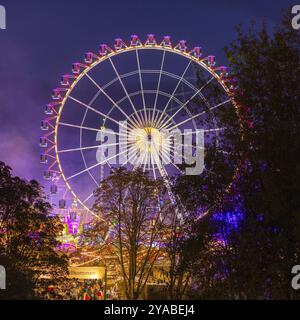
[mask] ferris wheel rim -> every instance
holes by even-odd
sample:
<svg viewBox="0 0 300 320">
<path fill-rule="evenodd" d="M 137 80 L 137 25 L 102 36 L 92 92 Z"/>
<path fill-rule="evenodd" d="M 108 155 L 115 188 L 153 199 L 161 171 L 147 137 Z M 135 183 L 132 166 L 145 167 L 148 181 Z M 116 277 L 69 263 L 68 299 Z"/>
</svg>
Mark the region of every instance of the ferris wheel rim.
<svg viewBox="0 0 300 320">
<path fill-rule="evenodd" d="M 87 75 L 90 71 L 100 64 L 107 60 L 119 55 L 129 52 L 143 50 L 157 50 L 165 52 L 168 52 L 179 55 L 194 62 L 205 70 L 211 75 L 213 79 L 217 80 L 229 98 L 230 101 L 234 107 L 237 113 L 238 106 L 231 94 L 230 90 L 227 86 L 225 82 L 215 70 L 208 65 L 202 60 L 190 54 L 190 52 L 183 51 L 173 46 L 167 47 L 160 44 L 149 45 L 141 43 L 139 45 L 133 46 L 127 46 L 117 50 L 113 50 L 106 55 L 96 60 L 84 69 L 73 82 L 67 90 L 62 100 L 55 120 L 54 135 L 54 145 L 56 160 L 59 169 L 59 173 L 67 187 L 73 196 L 83 207 L 89 211 L 94 214 L 82 201 L 76 194 L 66 178 L 59 158 L 58 141 L 58 129 L 60 122 L 61 115 L 67 101 L 71 95 L 71 93 L 83 77 Z"/>
</svg>

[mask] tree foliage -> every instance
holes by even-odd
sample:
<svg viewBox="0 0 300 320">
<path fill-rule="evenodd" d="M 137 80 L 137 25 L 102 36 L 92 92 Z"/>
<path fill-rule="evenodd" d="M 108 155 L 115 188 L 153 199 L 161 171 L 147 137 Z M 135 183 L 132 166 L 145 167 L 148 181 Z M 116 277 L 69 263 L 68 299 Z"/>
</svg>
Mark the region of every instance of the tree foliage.
<svg viewBox="0 0 300 320">
<path fill-rule="evenodd" d="M 197 284 L 193 292 L 199 298 L 256 299 L 288 299 L 297 297 L 297 292 L 291 288 L 291 268 L 300 261 L 300 218 L 300 200 L 299 196 L 300 188 L 299 144 L 300 134 L 300 33 L 291 28 L 290 23 L 284 21 L 270 36 L 264 24 L 260 31 L 253 23 L 246 32 L 239 26 L 237 39 L 226 50 L 232 73 L 238 81 L 238 89 L 234 97 L 240 106 L 241 115 L 246 124 L 243 128 L 243 139 L 238 139 L 237 131 L 231 130 L 226 143 L 232 149 L 234 158 L 242 164 L 241 169 L 230 192 L 219 198 L 218 205 L 210 211 L 209 224 L 214 236 L 203 243 L 202 239 L 208 231 L 200 228 L 186 243 L 198 243 L 199 249 L 196 260 L 191 265 L 192 282 Z M 192 188 L 191 193 L 185 189 L 182 199 L 188 201 L 189 205 L 201 206 L 201 196 L 195 197 L 199 189 Z M 222 121 L 228 129 L 236 127 L 233 117 L 223 112 Z M 209 194 L 216 193 L 215 183 L 208 180 L 205 191 Z M 179 190 L 183 189 L 185 181 L 179 180 Z M 216 165 L 215 171 L 222 170 L 221 163 Z M 199 181 L 195 180 L 194 186 L 201 185 Z"/>
<path fill-rule="evenodd" d="M 93 210 L 100 215 L 109 224 L 109 241 L 112 245 L 119 262 L 127 299 L 135 300 L 139 298 L 153 270 L 153 267 L 162 252 L 162 246 L 167 225 L 174 214 L 174 209 L 168 199 L 167 191 L 162 181 L 150 179 L 146 173 L 139 169 L 131 172 L 126 171 L 126 169 L 121 167 L 120 169 L 114 170 L 111 174 L 100 186 L 95 193 L 96 201 Z M 103 221 L 98 223 L 90 233 L 96 237 L 99 232 L 103 232 Z"/>
<path fill-rule="evenodd" d="M 37 297 L 45 279 L 51 279 L 52 283 L 65 276 L 67 272 L 67 257 L 56 250 L 59 244 L 57 237 L 62 231 L 62 225 L 59 218 L 50 215 L 51 207 L 44 195 L 40 185 L 35 181 L 28 182 L 17 177 L 12 176 L 11 169 L 2 162 L 0 162 L 0 264 L 7 268 L 8 288 L 0 294 L 4 298 L 26 299 Z M 23 290 L 15 290 L 20 287 L 20 283 L 24 284 Z"/>
</svg>

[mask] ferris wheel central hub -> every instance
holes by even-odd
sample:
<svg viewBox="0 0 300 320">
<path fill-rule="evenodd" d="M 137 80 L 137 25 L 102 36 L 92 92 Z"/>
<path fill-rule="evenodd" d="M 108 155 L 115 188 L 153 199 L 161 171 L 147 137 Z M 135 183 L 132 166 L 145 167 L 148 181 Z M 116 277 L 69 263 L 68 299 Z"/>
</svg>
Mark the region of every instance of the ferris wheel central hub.
<svg viewBox="0 0 300 320">
<path fill-rule="evenodd" d="M 153 127 L 146 127 L 142 128 L 136 128 L 130 131 L 129 133 L 128 140 L 129 144 L 133 146 L 138 151 L 141 153 L 146 153 L 150 155 L 155 155 L 153 154 L 159 153 L 159 151 L 166 142 L 166 140 L 162 132 L 157 129 Z"/>
</svg>

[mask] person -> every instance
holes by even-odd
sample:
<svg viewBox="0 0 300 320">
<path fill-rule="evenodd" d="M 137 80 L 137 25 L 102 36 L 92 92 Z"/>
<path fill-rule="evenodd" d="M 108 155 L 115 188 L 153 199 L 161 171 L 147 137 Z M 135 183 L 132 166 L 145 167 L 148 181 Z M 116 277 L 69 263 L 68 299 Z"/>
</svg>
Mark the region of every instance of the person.
<svg viewBox="0 0 300 320">
<path fill-rule="evenodd" d="M 96 286 L 96 300 L 103 300 L 104 297 L 103 292 L 101 289 L 101 287 L 98 283 Z"/>
<path fill-rule="evenodd" d="M 76 299 L 79 300 L 83 300 L 84 298 L 84 284 L 80 283 L 77 291 L 77 295 Z"/>
<path fill-rule="evenodd" d="M 92 299 L 92 293 L 90 288 L 87 284 L 84 289 L 84 291 L 83 300 L 87 301 Z"/>
<path fill-rule="evenodd" d="M 78 289 L 76 286 L 76 285 L 73 281 L 71 291 L 71 300 L 75 300 L 77 299 Z"/>
</svg>

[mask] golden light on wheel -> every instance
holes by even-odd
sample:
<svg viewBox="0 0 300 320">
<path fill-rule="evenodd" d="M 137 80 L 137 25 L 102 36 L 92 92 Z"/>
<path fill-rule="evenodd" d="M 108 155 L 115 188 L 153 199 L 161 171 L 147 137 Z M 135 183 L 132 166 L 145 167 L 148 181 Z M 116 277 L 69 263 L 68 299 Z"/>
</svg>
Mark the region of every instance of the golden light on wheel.
<svg viewBox="0 0 300 320">
<path fill-rule="evenodd" d="M 81 182 L 73 182 L 81 175 L 89 175 L 93 181 L 92 171 L 96 165 L 86 165 L 90 162 L 85 160 L 83 154 L 86 150 L 95 146 L 86 146 L 80 142 L 80 147 L 67 148 L 72 152 L 81 151 L 82 171 L 66 175 L 67 169 L 75 167 L 63 160 L 65 146 L 61 142 L 66 140 L 62 133 L 62 128 L 70 130 L 74 128 L 80 130 L 80 135 L 83 133 L 109 130 L 111 125 L 115 125 L 119 121 L 127 121 L 129 125 L 128 132 L 129 144 L 144 157 L 143 162 L 149 161 L 153 164 L 145 167 L 155 178 L 161 176 L 168 183 L 168 174 L 162 161 L 162 157 L 166 157 L 174 150 L 170 146 L 170 139 L 163 133 L 162 128 L 175 128 L 189 121 L 194 131 L 196 127 L 194 121 L 200 117 L 201 113 L 195 114 L 186 112 L 184 117 L 176 122 L 174 116 L 178 116 L 187 109 L 194 98 L 202 99 L 202 89 L 213 81 L 219 85 L 227 99 L 215 106 L 211 106 L 212 111 L 224 104 L 231 103 L 236 112 L 242 134 L 242 124 L 239 114 L 239 107 L 233 98 L 234 86 L 225 66 L 216 66 L 215 57 L 211 55 L 203 55 L 201 47 L 188 48 L 186 41 L 182 40 L 177 43 L 172 43 L 170 36 L 165 36 L 159 41 L 152 35 L 148 35 L 146 41 L 142 41 L 135 34 L 128 43 L 118 38 L 111 47 L 103 43 L 97 53 L 87 52 L 83 62 L 73 63 L 72 74 L 63 75 L 59 88 L 54 89 L 51 103 L 47 105 L 46 115 L 49 115 L 41 127 L 45 132 L 40 143 L 43 148 L 50 145 L 43 153 L 49 161 L 47 170 L 43 176 L 52 178 L 54 174 L 65 184 L 68 194 L 75 199 L 84 209 L 93 213 L 86 201 L 92 198 L 92 194 L 87 196 L 82 194 L 76 188 Z M 78 122 L 66 121 L 64 114 L 68 108 L 68 103 L 73 103 L 75 108 L 80 107 L 89 112 L 94 112 L 94 118 L 100 117 L 97 127 Z M 112 107 L 110 111 L 102 109 L 104 104 L 93 107 L 92 98 L 90 104 L 87 100 L 75 97 L 74 93 L 82 83 L 88 83 L 96 89 L 98 95 L 104 98 Z M 207 74 L 207 83 L 200 89 L 197 83 L 189 82 L 187 70 L 195 72 L 195 67 L 199 68 Z M 100 83 L 95 80 L 95 70 L 101 70 L 105 63 L 109 65 L 114 74 L 115 79 L 107 79 L 107 82 Z M 178 99 L 176 90 L 182 84 L 194 94 L 183 100 Z M 182 60 L 182 69 L 166 70 L 167 60 L 174 58 Z M 128 62 L 128 70 L 122 71 L 124 67 L 117 64 L 116 60 L 129 55 L 134 57 L 135 61 Z M 142 60 L 146 54 L 156 55 L 160 59 L 155 67 Z M 126 85 L 126 80 L 136 76 L 138 80 L 133 93 Z M 154 77 L 156 82 L 154 87 L 147 87 L 143 80 L 150 75 Z M 118 93 L 120 93 L 120 100 L 116 99 L 115 92 L 109 90 L 109 86 L 118 82 Z M 166 81 L 174 81 L 178 82 L 174 91 L 165 85 Z M 169 111 L 171 100 L 180 107 L 175 111 Z M 140 95 L 142 102 L 137 105 L 132 102 L 136 94 Z M 155 103 L 161 98 L 169 101 L 165 107 Z M 155 101 L 147 102 L 147 95 L 153 95 Z M 120 107 L 125 98 L 128 103 L 125 109 Z M 134 71 L 130 70 L 130 62 L 134 63 Z M 122 119 L 114 118 L 117 111 Z M 175 166 L 171 163 L 172 170 L 179 170 Z M 105 78 L 107 74 L 103 72 L 101 78 Z M 170 61 L 170 65 L 177 66 Z M 90 185 L 95 186 L 94 181 Z"/>
</svg>

